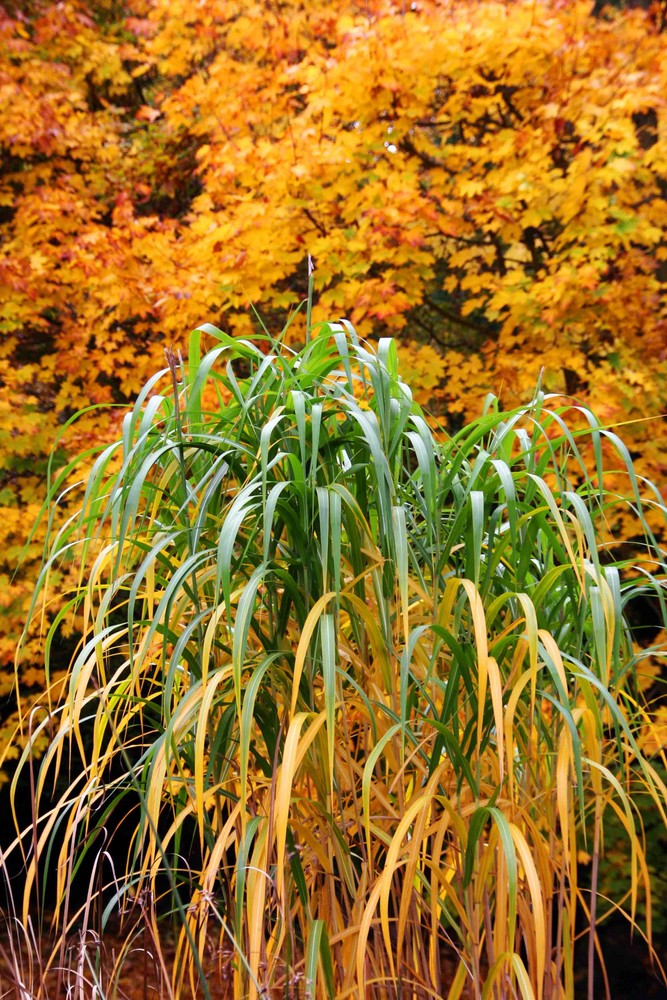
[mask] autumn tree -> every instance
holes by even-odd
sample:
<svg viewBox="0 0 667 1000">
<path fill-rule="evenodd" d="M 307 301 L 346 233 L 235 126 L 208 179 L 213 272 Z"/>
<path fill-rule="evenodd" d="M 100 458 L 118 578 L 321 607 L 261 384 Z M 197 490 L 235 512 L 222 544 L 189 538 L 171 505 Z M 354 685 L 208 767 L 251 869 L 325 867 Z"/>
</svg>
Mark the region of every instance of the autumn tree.
<svg viewBox="0 0 667 1000">
<path fill-rule="evenodd" d="M 667 436 L 656 416 L 665 409 L 667 362 L 665 148 L 666 40 L 658 10 L 593 11 L 593 3 L 331 0 L 324 4 L 167 0 L 30 2 L 0 12 L 1 62 L 0 312 L 2 356 L 0 537 L 5 631 L 0 643 L 4 694 L 11 690 L 13 649 L 30 605 L 34 560 L 41 555 L 43 533 L 32 537 L 19 573 L 12 576 L 46 489 L 73 449 L 100 447 L 117 429 L 114 405 L 130 398 L 162 361 L 163 347 L 184 342 L 184 331 L 207 319 L 241 337 L 257 328 L 252 305 L 269 326 L 279 326 L 305 295 L 307 253 L 315 259 L 315 320 L 334 313 L 351 318 L 365 337 L 396 332 L 416 397 L 453 421 L 476 413 L 492 387 L 508 406 L 530 397 L 541 370 L 545 389 L 575 394 L 630 437 L 640 472 L 662 481 Z M 23 682 L 40 684 L 37 634 L 23 651 Z M 90 406 L 73 439 L 67 418 Z M 59 580 L 53 574 L 51 613 L 58 609 Z M 303 320 L 297 316 L 289 335 L 303 339 Z"/>
</svg>

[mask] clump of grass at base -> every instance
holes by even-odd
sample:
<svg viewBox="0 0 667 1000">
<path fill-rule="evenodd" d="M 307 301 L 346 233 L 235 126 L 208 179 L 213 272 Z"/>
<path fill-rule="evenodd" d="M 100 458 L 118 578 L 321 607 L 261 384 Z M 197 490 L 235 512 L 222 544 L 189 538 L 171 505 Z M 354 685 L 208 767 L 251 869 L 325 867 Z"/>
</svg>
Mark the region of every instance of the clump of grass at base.
<svg viewBox="0 0 667 1000">
<path fill-rule="evenodd" d="M 577 881 L 577 852 L 600 856 L 608 817 L 623 828 L 632 857 L 628 920 L 651 894 L 642 836 L 630 789 L 640 789 L 665 821 L 666 788 L 636 742 L 646 721 L 633 679 L 634 655 L 626 605 L 650 590 L 664 614 L 664 562 L 644 514 L 666 517 L 656 491 L 642 501 L 625 447 L 588 413 L 560 406 L 539 392 L 525 408 L 502 414 L 492 400 L 479 420 L 451 438 L 431 426 L 400 377 L 393 341 L 370 347 L 345 323 L 323 325 L 298 354 L 274 340 L 236 341 L 208 325 L 192 333 L 187 366 L 174 359 L 150 381 L 125 419 L 122 440 L 101 453 L 87 479 L 82 510 L 56 534 L 38 586 L 43 589 L 61 559 L 79 560 L 81 582 L 67 614 L 82 614 L 83 632 L 62 697 L 31 724 L 34 743 L 52 733 L 36 778 L 34 827 L 21 841 L 29 856 L 22 921 L 26 925 L 45 869 L 57 859 L 56 916 L 61 934 L 98 911 L 99 926 L 138 899 L 151 900 L 149 923 L 156 940 L 175 925 L 178 941 L 170 988 L 176 997 L 199 978 L 204 996 L 216 985 L 204 971 L 206 948 L 219 947 L 233 996 L 390 997 L 572 997 L 574 938 L 589 927 L 592 950 L 601 906 Z M 622 506 L 630 504 L 643 537 L 634 559 L 617 562 L 599 540 Z M 99 858 L 83 911 L 72 906 L 69 885 L 86 854 Z M 611 451 L 632 487 L 627 501 L 605 492 L 603 465 Z M 129 847 L 121 852 L 110 833 L 124 801 L 137 805 Z M 71 747 L 82 757 L 78 774 L 67 772 Z M 66 788 L 54 802 L 47 792 L 57 778 Z M 30 764 L 30 743 L 18 772 Z"/>
</svg>

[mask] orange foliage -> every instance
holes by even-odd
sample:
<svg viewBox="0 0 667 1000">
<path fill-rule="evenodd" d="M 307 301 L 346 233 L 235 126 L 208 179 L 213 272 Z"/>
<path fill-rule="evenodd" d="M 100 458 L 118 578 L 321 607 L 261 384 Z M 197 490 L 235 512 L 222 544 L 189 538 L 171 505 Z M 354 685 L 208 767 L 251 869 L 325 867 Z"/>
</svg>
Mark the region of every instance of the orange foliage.
<svg viewBox="0 0 667 1000">
<path fill-rule="evenodd" d="M 46 458 L 61 425 L 81 406 L 126 402 L 161 362 L 163 348 L 205 319 L 241 335 L 253 330 L 252 302 L 272 327 L 280 324 L 305 295 L 307 252 L 316 259 L 314 319 L 338 314 L 350 318 L 365 337 L 397 330 L 417 399 L 458 419 L 479 411 L 487 390 L 499 391 L 507 407 L 530 397 L 542 367 L 545 389 L 574 393 L 595 407 L 605 422 L 626 424 L 642 473 L 664 480 L 667 433 L 652 416 L 665 410 L 667 363 L 667 241 L 667 38 L 654 12 L 635 10 L 595 17 L 590 2 L 459 0 L 329 0 L 319 3 L 224 0 L 127 0 L 33 2 L 0 8 L 0 148 L 0 352 L 2 359 L 0 521 L 0 602 L 6 625 L 0 644 L 0 664 L 8 665 L 30 601 L 32 578 L 43 535 L 33 539 L 21 574 L 10 577 L 44 493 Z M 116 410 L 92 409 L 61 441 L 55 465 L 84 446 L 93 448 L 117 433 Z M 298 317 L 291 336 L 304 336 Z"/>
</svg>

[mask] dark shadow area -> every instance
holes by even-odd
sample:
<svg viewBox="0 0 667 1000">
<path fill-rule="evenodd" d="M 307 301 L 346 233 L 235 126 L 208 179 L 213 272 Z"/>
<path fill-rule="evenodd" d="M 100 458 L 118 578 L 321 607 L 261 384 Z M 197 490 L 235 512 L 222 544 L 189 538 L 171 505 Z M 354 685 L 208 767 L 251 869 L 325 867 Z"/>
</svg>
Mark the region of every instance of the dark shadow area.
<svg viewBox="0 0 667 1000">
<path fill-rule="evenodd" d="M 636 934 L 632 940 L 627 920 L 619 919 L 606 922 L 599 929 L 599 939 L 604 954 L 611 1000 L 667 1000 L 667 989 L 656 966 L 652 967 L 648 948 L 644 940 Z M 576 946 L 575 987 L 575 997 L 579 1000 L 586 1000 L 588 987 L 587 967 L 588 937 L 584 936 Z M 596 958 L 594 985 L 594 1000 L 605 1000 L 604 976 Z M 667 960 L 667 935 L 654 940 L 655 951 L 663 965 Z"/>
</svg>

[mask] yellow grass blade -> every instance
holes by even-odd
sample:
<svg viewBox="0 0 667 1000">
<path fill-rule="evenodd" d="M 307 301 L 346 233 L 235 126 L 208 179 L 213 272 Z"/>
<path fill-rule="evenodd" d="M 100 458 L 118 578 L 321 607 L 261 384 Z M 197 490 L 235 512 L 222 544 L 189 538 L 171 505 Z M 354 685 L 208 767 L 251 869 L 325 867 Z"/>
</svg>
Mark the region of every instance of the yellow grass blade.
<svg viewBox="0 0 667 1000">
<path fill-rule="evenodd" d="M 543 897 L 540 881 L 531 850 L 521 830 L 514 824 L 510 822 L 510 828 L 519 858 L 523 866 L 531 898 L 535 951 L 537 1000 L 542 999 L 547 950 L 546 931 L 546 920 Z M 518 968 L 515 962 L 515 966 L 518 975 Z"/>
<path fill-rule="evenodd" d="M 296 714 L 290 724 L 285 741 L 282 758 L 277 780 L 274 817 L 276 852 L 276 891 L 279 899 L 283 900 L 284 892 L 286 836 L 295 774 L 311 744 L 326 721 L 326 712 L 324 709 L 311 723 L 302 739 L 301 731 L 304 724 L 313 715 L 304 712 Z"/>
</svg>

